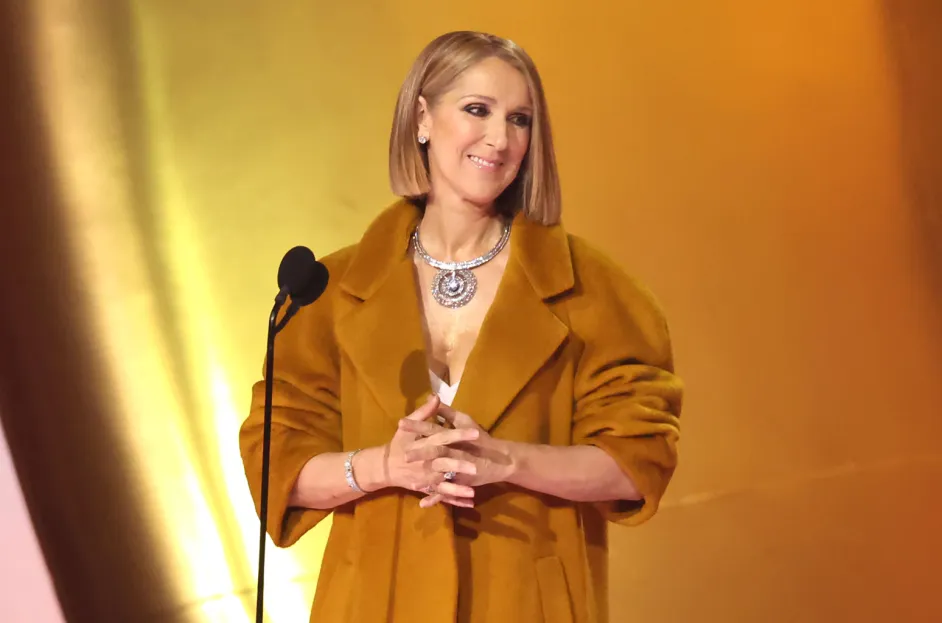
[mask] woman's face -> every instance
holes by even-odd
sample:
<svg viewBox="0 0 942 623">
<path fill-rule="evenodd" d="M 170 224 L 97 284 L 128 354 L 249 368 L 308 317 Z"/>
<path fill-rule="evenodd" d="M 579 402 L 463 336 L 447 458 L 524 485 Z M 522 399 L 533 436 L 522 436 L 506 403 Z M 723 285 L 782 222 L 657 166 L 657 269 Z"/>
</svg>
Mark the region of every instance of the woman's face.
<svg viewBox="0 0 942 623">
<path fill-rule="evenodd" d="M 529 89 L 522 74 L 503 60 L 493 57 L 484 60 L 466 70 L 445 94 L 430 107 L 424 98 L 420 97 L 419 134 L 429 138 L 428 151 L 432 196 L 437 200 L 456 200 L 490 208 L 494 201 L 513 181 L 528 150 L 531 129 L 532 105 Z"/>
</svg>

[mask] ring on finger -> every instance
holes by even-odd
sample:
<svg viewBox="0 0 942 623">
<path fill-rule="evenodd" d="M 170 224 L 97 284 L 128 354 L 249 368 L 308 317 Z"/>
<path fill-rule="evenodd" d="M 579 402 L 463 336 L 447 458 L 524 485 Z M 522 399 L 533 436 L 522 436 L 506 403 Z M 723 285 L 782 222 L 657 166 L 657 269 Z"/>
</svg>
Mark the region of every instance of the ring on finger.
<svg viewBox="0 0 942 623">
<path fill-rule="evenodd" d="M 452 481 L 456 478 L 456 474 L 457 475 L 455 471 L 448 471 L 444 473 L 444 480 L 447 481 Z"/>
<path fill-rule="evenodd" d="M 431 494 L 435 492 L 435 487 L 432 485 L 427 485 L 423 490 L 423 492 L 427 494 Z"/>
</svg>

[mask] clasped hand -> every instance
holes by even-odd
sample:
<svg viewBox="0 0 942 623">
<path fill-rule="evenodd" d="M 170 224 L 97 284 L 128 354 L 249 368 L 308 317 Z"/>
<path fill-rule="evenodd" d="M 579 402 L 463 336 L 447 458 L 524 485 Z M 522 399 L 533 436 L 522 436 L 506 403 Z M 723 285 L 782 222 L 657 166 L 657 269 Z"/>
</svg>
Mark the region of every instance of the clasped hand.
<svg viewBox="0 0 942 623">
<path fill-rule="evenodd" d="M 429 507 L 439 502 L 462 507 L 473 507 L 474 487 L 505 480 L 511 471 L 512 460 L 505 444 L 493 438 L 469 416 L 442 404 L 438 396 L 433 396 L 427 403 L 399 422 L 398 430 L 387 447 L 386 465 L 388 481 L 393 485 L 428 494 L 419 504 L 423 507 Z M 437 413 L 455 428 L 448 428 L 428 420 Z"/>
</svg>

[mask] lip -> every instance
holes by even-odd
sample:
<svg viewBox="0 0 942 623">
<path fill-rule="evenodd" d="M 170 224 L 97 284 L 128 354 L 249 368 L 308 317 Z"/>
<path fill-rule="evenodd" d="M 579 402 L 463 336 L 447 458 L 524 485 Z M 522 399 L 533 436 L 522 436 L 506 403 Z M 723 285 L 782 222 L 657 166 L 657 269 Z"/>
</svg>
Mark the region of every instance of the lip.
<svg viewBox="0 0 942 623">
<path fill-rule="evenodd" d="M 468 158 L 477 168 L 487 171 L 493 171 L 499 169 L 502 163 L 500 161 L 487 159 L 476 155 L 469 155 Z"/>
</svg>

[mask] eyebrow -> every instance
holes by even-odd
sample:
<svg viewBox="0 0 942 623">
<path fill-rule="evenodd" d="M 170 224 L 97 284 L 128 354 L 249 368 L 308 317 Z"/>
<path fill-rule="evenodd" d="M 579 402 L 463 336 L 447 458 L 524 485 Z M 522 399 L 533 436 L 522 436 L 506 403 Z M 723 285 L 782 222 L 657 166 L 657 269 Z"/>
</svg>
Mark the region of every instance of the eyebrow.
<svg viewBox="0 0 942 623">
<path fill-rule="evenodd" d="M 492 97 L 484 95 L 478 94 L 470 94 L 461 97 L 460 100 L 472 99 L 476 99 L 483 100 L 489 103 L 496 103 L 496 99 Z M 524 105 L 516 108 L 515 110 L 519 111 L 532 112 L 532 107 Z"/>
</svg>

